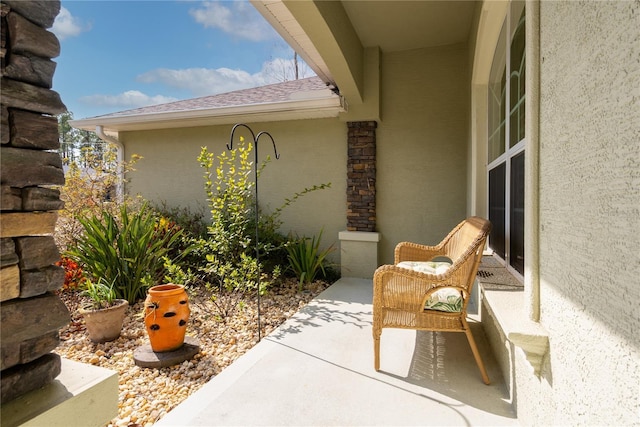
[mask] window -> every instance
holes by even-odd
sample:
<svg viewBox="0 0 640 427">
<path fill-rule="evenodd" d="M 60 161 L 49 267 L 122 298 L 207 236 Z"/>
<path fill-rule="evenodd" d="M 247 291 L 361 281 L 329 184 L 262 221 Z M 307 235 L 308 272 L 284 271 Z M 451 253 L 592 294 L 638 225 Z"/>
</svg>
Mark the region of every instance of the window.
<svg viewBox="0 0 640 427">
<path fill-rule="evenodd" d="M 525 13 L 523 2 L 512 2 L 503 26 L 493 59 L 490 77 L 488 96 L 488 186 L 489 218 L 493 225 L 493 229 L 489 238 L 489 246 L 499 256 L 505 260 L 506 264 L 522 275 L 524 271 L 524 188 L 526 135 L 525 130 Z"/>
</svg>

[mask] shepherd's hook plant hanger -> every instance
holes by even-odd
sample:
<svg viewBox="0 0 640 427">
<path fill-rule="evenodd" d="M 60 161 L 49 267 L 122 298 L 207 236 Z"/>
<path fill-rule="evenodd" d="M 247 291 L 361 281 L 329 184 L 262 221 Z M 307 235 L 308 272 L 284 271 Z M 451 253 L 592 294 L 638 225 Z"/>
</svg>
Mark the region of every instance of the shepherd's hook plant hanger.
<svg viewBox="0 0 640 427">
<path fill-rule="evenodd" d="M 281 158 L 276 147 L 275 141 L 271 134 L 265 131 L 261 131 L 256 135 L 248 125 L 241 123 L 237 123 L 232 129 L 230 137 L 230 143 L 226 145 L 228 150 L 232 150 L 235 131 L 239 127 L 245 127 L 251 134 L 254 147 L 254 163 L 255 195 L 254 199 L 255 225 L 255 248 L 257 268 L 257 297 L 258 343 L 261 339 L 261 309 L 260 282 L 261 274 L 259 252 L 259 232 L 258 191 L 258 143 L 260 138 L 264 135 L 268 136 L 272 142 L 276 159 Z"/>
</svg>

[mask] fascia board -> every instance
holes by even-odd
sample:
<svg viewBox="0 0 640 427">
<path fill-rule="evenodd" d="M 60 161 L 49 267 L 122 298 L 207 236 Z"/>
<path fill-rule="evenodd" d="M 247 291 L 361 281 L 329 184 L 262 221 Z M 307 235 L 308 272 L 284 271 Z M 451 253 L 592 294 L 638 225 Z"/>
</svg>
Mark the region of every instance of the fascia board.
<svg viewBox="0 0 640 427">
<path fill-rule="evenodd" d="M 205 126 L 246 121 L 257 122 L 336 117 L 342 112 L 346 111 L 345 103 L 342 97 L 332 96 L 308 100 L 299 100 L 226 107 L 197 109 L 184 111 L 165 112 L 97 117 L 70 121 L 71 125 L 76 128 L 92 131 L 99 125 L 110 131 L 137 130 Z"/>
</svg>

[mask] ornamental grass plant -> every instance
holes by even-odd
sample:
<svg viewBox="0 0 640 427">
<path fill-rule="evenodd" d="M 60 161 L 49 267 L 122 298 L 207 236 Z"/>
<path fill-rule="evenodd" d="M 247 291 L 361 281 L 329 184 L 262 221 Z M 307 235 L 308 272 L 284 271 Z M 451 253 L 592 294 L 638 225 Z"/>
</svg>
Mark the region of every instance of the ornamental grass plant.
<svg viewBox="0 0 640 427">
<path fill-rule="evenodd" d="M 117 299 L 113 284 L 109 284 L 104 281 L 104 279 L 100 279 L 95 282 L 88 280 L 85 283 L 85 289 L 82 293 L 82 295 L 88 297 L 91 301 L 91 309 L 98 310 L 110 307 Z"/>
<path fill-rule="evenodd" d="M 302 290 L 304 285 L 312 283 L 317 277 L 320 272 L 326 277 L 327 256 L 336 249 L 332 245 L 324 249 L 319 249 L 323 231 L 321 230 L 318 236 L 313 236 L 312 238 L 304 237 L 290 240 L 286 247 L 291 270 L 292 269 L 299 281 L 299 289 Z"/>
<path fill-rule="evenodd" d="M 122 204 L 118 218 L 105 209 L 98 215 L 79 219 L 83 229 L 75 245 L 68 250 L 68 254 L 84 267 L 84 272 L 94 281 L 102 281 L 112 284 L 117 299 L 126 299 L 130 304 L 145 296 L 147 288 L 159 282 L 163 278 L 165 257 L 169 254 L 183 232 L 179 228 L 169 233 L 158 231 L 158 220 L 145 203 L 139 210 L 130 211 L 126 204 Z"/>
</svg>

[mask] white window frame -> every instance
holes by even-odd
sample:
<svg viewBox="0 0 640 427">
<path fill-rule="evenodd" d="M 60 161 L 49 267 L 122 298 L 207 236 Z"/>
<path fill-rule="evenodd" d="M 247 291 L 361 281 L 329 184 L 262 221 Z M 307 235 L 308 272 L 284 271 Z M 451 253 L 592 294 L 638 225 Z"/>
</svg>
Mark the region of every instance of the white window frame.
<svg viewBox="0 0 640 427">
<path fill-rule="evenodd" d="M 510 69 L 511 59 L 511 44 L 522 13 L 525 7 L 524 2 L 510 2 L 503 25 L 507 28 L 507 36 L 502 40 L 499 36 L 496 46 L 496 52 L 500 47 L 500 42 L 504 43 L 506 72 L 509 73 L 505 82 L 505 107 L 504 151 L 496 158 L 488 163 L 486 167 L 486 177 L 487 187 L 486 200 L 489 201 L 489 173 L 496 167 L 504 163 L 505 167 L 505 255 L 504 259 L 496 256 L 507 269 L 512 274 L 522 282 L 524 279 L 524 275 L 511 266 L 511 240 L 510 236 L 511 226 L 511 160 L 521 153 L 525 151 L 525 168 L 526 166 L 527 137 L 526 130 L 524 137 L 513 146 L 509 148 L 511 125 L 510 114 L 513 107 L 511 103 L 511 76 L 514 71 Z M 489 127 L 489 120 L 487 120 L 487 141 L 491 131 Z M 488 90 L 487 96 L 488 103 L 490 94 Z M 525 104 L 528 98 L 525 91 Z M 525 45 L 525 59 L 526 57 L 526 43 Z M 487 150 L 489 150 L 489 144 L 487 144 Z"/>
</svg>

